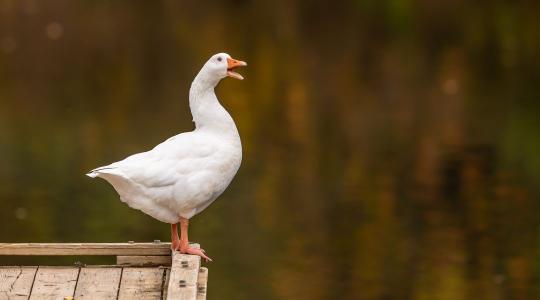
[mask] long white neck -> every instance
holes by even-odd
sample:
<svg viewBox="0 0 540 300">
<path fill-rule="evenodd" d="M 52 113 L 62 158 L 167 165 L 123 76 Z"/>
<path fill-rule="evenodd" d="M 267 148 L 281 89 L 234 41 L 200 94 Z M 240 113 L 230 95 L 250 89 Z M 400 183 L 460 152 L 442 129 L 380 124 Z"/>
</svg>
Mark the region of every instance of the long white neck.
<svg viewBox="0 0 540 300">
<path fill-rule="evenodd" d="M 201 70 L 192 83 L 189 94 L 189 98 L 190 108 L 197 131 L 207 131 L 232 138 L 234 140 L 240 142 L 239 135 L 235 123 L 230 115 L 219 102 L 215 94 L 214 89 L 219 82 L 220 79 L 215 79 L 205 75 L 203 71 Z"/>
</svg>

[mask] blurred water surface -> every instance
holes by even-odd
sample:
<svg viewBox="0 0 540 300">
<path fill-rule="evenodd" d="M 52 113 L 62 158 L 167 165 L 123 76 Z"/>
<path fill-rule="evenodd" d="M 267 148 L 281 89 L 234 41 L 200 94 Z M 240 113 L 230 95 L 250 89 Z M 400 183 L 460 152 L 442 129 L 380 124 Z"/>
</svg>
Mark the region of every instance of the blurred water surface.
<svg viewBox="0 0 540 300">
<path fill-rule="evenodd" d="M 216 3 L 191 3 L 184 1 L 74 1 L 0 0 L 0 242 L 96 242 L 169 240 L 169 227 L 121 203 L 111 186 L 101 180 L 92 180 L 83 175 L 90 169 L 148 149 L 172 135 L 193 129 L 187 101 L 190 82 L 211 53 L 224 51 L 249 63 L 242 82 L 226 78 L 216 92 L 236 121 L 243 140 L 244 162 L 235 180 L 221 198 L 192 221 L 190 237 L 203 245 L 214 261 L 210 266 L 209 299 L 534 299 L 540 297 L 540 221 L 538 217 L 540 189 L 540 75 L 539 2 L 527 1 L 331 1 L 227 1 Z M 71 263 L 75 258 L 3 258 L 2 263 Z M 103 258 L 81 258 L 82 262 L 107 263 Z"/>
</svg>

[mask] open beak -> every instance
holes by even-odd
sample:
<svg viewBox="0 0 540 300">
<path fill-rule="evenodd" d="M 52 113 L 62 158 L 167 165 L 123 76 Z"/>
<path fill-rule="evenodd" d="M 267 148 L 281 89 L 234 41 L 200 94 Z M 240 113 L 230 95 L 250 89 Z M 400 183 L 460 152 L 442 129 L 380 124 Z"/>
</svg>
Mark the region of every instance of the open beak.
<svg viewBox="0 0 540 300">
<path fill-rule="evenodd" d="M 236 60 L 231 58 L 227 58 L 227 65 L 228 63 L 227 70 L 227 76 L 241 80 L 245 79 L 239 74 L 233 71 L 237 68 L 243 66 L 247 66 L 247 63 L 243 61 Z"/>
</svg>

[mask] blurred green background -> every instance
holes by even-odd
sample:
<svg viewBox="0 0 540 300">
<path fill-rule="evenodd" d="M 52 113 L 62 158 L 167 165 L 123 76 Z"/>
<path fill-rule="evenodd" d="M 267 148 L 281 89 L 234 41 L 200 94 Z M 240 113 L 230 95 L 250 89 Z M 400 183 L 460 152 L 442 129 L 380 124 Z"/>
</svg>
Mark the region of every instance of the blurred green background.
<svg viewBox="0 0 540 300">
<path fill-rule="evenodd" d="M 224 51 L 250 65 L 241 71 L 246 81 L 225 79 L 217 89 L 218 96 L 236 121 L 243 141 L 244 161 L 229 189 L 207 210 L 192 220 L 190 238 L 201 243 L 214 260 L 210 265 L 209 299 L 536 299 L 540 297 L 540 66 L 539 1 L 374 1 L 285 1 L 136 1 L 0 0 L 0 242 L 108 242 L 169 240 L 169 226 L 125 206 L 105 181 L 84 176 L 88 170 L 149 149 L 172 135 L 193 129 L 188 104 L 188 89 L 193 78 L 210 55 Z M 3 258 L 2 263 L 72 263 L 73 258 Z M 82 258 L 83 262 L 106 263 L 103 259 Z"/>
</svg>

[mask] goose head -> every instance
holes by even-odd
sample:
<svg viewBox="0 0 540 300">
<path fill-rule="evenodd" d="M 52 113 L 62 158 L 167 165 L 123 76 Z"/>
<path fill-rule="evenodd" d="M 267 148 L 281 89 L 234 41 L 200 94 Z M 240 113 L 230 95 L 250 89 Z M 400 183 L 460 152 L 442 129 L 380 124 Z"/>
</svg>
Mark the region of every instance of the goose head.
<svg viewBox="0 0 540 300">
<path fill-rule="evenodd" d="M 218 81 L 226 77 L 231 77 L 236 79 L 243 80 L 243 77 L 239 74 L 235 72 L 236 68 L 244 66 L 248 66 L 246 62 L 234 59 L 230 55 L 226 53 L 219 53 L 212 56 L 205 64 L 199 73 L 212 81 Z"/>
</svg>

